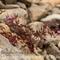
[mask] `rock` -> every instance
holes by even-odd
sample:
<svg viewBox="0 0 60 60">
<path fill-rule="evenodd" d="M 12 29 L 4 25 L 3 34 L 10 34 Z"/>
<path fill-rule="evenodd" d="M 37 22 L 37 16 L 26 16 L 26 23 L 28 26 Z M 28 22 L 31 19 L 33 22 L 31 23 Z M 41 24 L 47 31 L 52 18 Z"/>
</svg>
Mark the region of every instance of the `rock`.
<svg viewBox="0 0 60 60">
<path fill-rule="evenodd" d="M 0 8 L 4 8 L 5 6 L 2 2 L 1 0 L 0 2 Z"/>
<path fill-rule="evenodd" d="M 1 28 L 0 26 L 0 32 L 4 32 L 2 31 L 6 32 L 10 32 L 10 28 L 5 24 L 4 23 L 0 23 Z M 3 29 L 4 30 L 1 29 L 2 27 Z"/>
<path fill-rule="evenodd" d="M 49 21 L 56 19 L 60 20 L 60 14 L 54 14 L 50 15 L 40 20 L 45 22 L 46 20 L 46 22 Z"/>
<path fill-rule="evenodd" d="M 49 15 L 46 17 L 40 20 L 43 22 L 47 25 L 48 25 L 48 27 L 54 26 L 55 28 L 57 23 L 60 24 L 60 14 L 52 14 L 50 15 Z M 53 25 L 53 23 L 54 23 L 54 24 Z"/>
<path fill-rule="evenodd" d="M 42 48 L 43 44 L 45 44 L 55 39 L 53 37 L 51 37 L 51 35 L 49 34 L 47 35 L 46 33 L 48 33 L 48 29 L 50 29 L 47 26 L 44 31 L 46 35 L 43 35 L 43 37 L 41 42 L 41 38 L 40 35 L 39 36 L 32 35 L 32 38 L 34 39 L 33 42 L 37 47 L 38 45 L 41 46 L 39 48 Z M 33 33 L 37 33 L 38 32 L 39 34 L 42 33 L 44 24 L 42 22 L 33 22 L 29 24 L 30 28 L 33 30 Z M 46 41 L 44 40 L 45 37 Z M 39 32 L 41 32 L 39 33 Z M 37 35 L 38 35 L 38 34 Z"/>
<path fill-rule="evenodd" d="M 35 33 L 41 31 L 41 28 L 43 24 L 42 22 L 33 22 L 29 24 L 30 28 L 34 31 L 32 32 Z M 32 38 L 35 39 L 31 42 L 34 42 L 32 43 L 36 45 L 34 46 L 37 46 L 40 40 L 40 37 L 35 37 L 37 36 L 32 35 Z"/>
<path fill-rule="evenodd" d="M 33 56 L 35 55 L 31 56 L 30 54 L 31 60 L 44 60 L 44 57 L 42 56 Z"/>
<path fill-rule="evenodd" d="M 43 4 L 45 5 L 41 5 L 39 6 L 47 11 L 46 13 L 46 16 L 52 14 L 51 9 L 52 9 L 50 5 L 48 4 Z"/>
<path fill-rule="evenodd" d="M 46 39 L 45 44 L 49 43 L 50 42 L 57 40 L 56 39 L 53 34 L 51 38 L 51 35 L 50 34 L 46 34 L 45 39 Z"/>
<path fill-rule="evenodd" d="M 60 0 L 49 0 L 51 1 L 47 0 L 41 0 L 40 3 L 40 5 L 43 5 L 48 4 L 52 7 L 54 7 L 58 4 L 60 3 Z"/>
<path fill-rule="evenodd" d="M 44 23 L 40 22 L 33 22 L 29 24 L 30 28 L 35 32 L 33 33 L 41 32 L 41 34 L 43 29 Z M 46 26 L 45 30 L 44 30 L 46 35 L 44 36 L 46 40 L 46 42 L 48 42 L 56 39 L 53 38 L 53 36 L 52 38 L 50 34 L 48 34 L 48 31 L 50 31 L 48 27 Z M 33 34 L 32 37 L 33 38 L 37 41 L 34 41 L 38 44 L 39 42 L 38 41 L 40 41 L 40 37 L 35 37 Z M 49 38 L 48 39 L 48 37 L 49 37 Z"/>
<path fill-rule="evenodd" d="M 32 60 L 30 59 L 35 60 L 44 60 L 44 57 L 40 55 L 41 56 L 36 56 L 35 54 L 31 53 L 26 55 L 22 50 L 16 47 L 15 47 L 12 45 L 11 44 L 8 39 L 1 35 L 0 36 L 0 60 L 6 60 L 4 59 L 9 60 Z M 4 41 L 4 42 L 3 43 L 3 41 Z"/>
<path fill-rule="evenodd" d="M 50 4 L 46 4 L 41 6 L 40 7 L 45 9 L 49 11 L 51 8 L 49 5 Z"/>
<path fill-rule="evenodd" d="M 56 39 L 55 40 L 50 42 L 54 43 L 55 46 L 56 44 L 58 48 L 58 42 L 59 44 L 60 40 Z"/>
<path fill-rule="evenodd" d="M 20 8 L 19 5 L 15 4 L 6 4 L 4 8 L 7 9 L 9 9 Z"/>
<path fill-rule="evenodd" d="M 60 49 L 60 41 L 58 44 L 58 48 Z"/>
<path fill-rule="evenodd" d="M 28 14 L 26 10 L 20 8 L 18 9 L 5 9 L 7 10 L 0 15 L 0 20 L 2 20 L 6 22 L 7 22 L 7 20 L 6 16 L 9 16 L 7 15 L 14 17 L 15 15 L 18 16 L 16 20 L 19 20 L 19 24 L 27 24 L 27 22 Z M 15 22 L 14 21 L 14 23 L 15 23 Z"/>
<path fill-rule="evenodd" d="M 41 26 L 42 28 L 43 24 L 42 22 L 33 22 L 29 24 L 30 28 L 32 28 L 34 32 L 39 31 L 37 32 L 41 31 Z"/>
<path fill-rule="evenodd" d="M 46 55 L 44 59 L 47 60 L 56 60 L 55 56 L 51 55 Z"/>
<path fill-rule="evenodd" d="M 30 58 L 31 58 L 31 60 L 44 60 L 44 57 L 42 55 L 38 54 L 38 51 L 41 51 L 40 49 L 36 48 L 34 49 L 34 53 L 31 53 L 30 50 L 28 49 L 28 46 L 22 47 L 22 49 L 21 50 L 24 51 L 25 54 Z M 21 45 L 21 43 L 18 44 Z M 23 44 L 22 45 L 23 45 Z M 38 51 L 37 50 L 38 50 Z"/>
<path fill-rule="evenodd" d="M 44 17 L 47 11 L 48 10 L 44 10 L 46 9 L 40 7 L 40 6 L 33 4 L 32 4 L 30 8 L 28 8 L 29 17 L 31 22 L 37 21 L 41 19 L 43 17 Z"/>
<path fill-rule="evenodd" d="M 16 46 L 14 46 L 10 43 L 8 39 L 1 35 L 0 36 L 0 60 L 5 60 L 3 59 L 10 60 L 14 60 L 12 59 L 17 60 L 23 60 L 21 59 L 26 60 L 32 60 L 30 59 L 35 60 L 33 59 L 38 60 L 44 60 L 44 57 L 40 55 L 38 56 L 37 56 L 33 53 L 31 53 L 28 47 L 29 46 L 22 47 L 25 45 L 23 43 L 25 42 L 22 43 L 23 40 L 22 39 L 19 43 L 19 40 Z M 1 26 L 4 26 L 6 29 L 7 27 L 7 25 L 6 27 L 4 23 L 4 25 L 2 23 Z M 9 29 L 7 29 L 7 30 L 8 30 Z M 4 41 L 4 42 L 3 43 L 3 41 Z"/>
<path fill-rule="evenodd" d="M 39 3 L 39 0 L 25 0 L 32 3 Z"/>
<path fill-rule="evenodd" d="M 34 3 L 39 4 L 39 0 L 18 0 L 18 1 L 23 3 L 26 4 L 27 7 L 30 7 L 32 3 Z"/>
<path fill-rule="evenodd" d="M 50 11 L 52 11 L 52 14 L 60 14 L 60 9 L 58 8 L 54 8 Z"/>
<path fill-rule="evenodd" d="M 18 1 L 16 0 L 5 0 L 5 3 L 8 4 L 14 4 Z"/>
<path fill-rule="evenodd" d="M 49 47 L 46 49 L 48 54 L 51 54 L 55 56 L 57 55 L 60 56 L 60 51 L 53 43 L 49 43 Z"/>
<path fill-rule="evenodd" d="M 32 6 L 31 5 L 31 2 L 30 2 L 26 0 L 18 0 L 18 2 L 22 2 L 23 3 L 28 7 Z"/>
<path fill-rule="evenodd" d="M 54 37 L 53 35 L 52 38 L 50 34 L 46 34 L 45 37 L 46 40 L 41 40 L 39 43 L 39 49 L 40 47 L 43 51 L 46 47 L 47 49 L 49 45 L 49 43 L 54 43 L 52 44 L 57 45 L 59 41 L 55 38 Z"/>
<path fill-rule="evenodd" d="M 41 49 L 37 47 L 38 48 L 34 48 L 34 53 L 39 56 L 40 56 L 40 52 L 43 51 Z"/>
<path fill-rule="evenodd" d="M 0 0 L 0 8 L 3 9 L 8 9 L 15 8 L 19 8 L 19 6 L 15 4 L 8 4 L 4 5 Z"/>
<path fill-rule="evenodd" d="M 24 55 L 23 51 L 22 51 L 15 47 L 11 45 L 11 44 L 8 39 L 1 35 L 0 36 L 0 60 L 6 60 L 4 59 L 9 60 L 23 60 L 21 59 L 25 60 L 28 59 L 29 60 L 27 56 L 25 55 Z M 3 41 L 4 41 L 4 42 L 3 43 Z M 25 57 L 25 58 L 24 59 L 24 57 Z"/>
<path fill-rule="evenodd" d="M 36 33 L 37 32 L 42 32 L 43 28 L 43 27 L 45 24 L 41 22 L 39 22 L 35 21 L 37 22 L 32 22 L 28 24 L 32 30 Z M 51 30 L 47 27 L 49 26 L 46 26 L 45 31 L 47 33 L 48 33 L 48 29 Z"/>
<path fill-rule="evenodd" d="M 52 41 L 51 40 L 51 44 L 52 42 L 53 44 L 58 46 L 58 44 L 60 41 L 60 35 L 56 35 L 55 39 Z"/>
<path fill-rule="evenodd" d="M 20 2 L 17 2 L 17 4 L 21 7 L 19 8 L 27 9 L 25 4 Z"/>
</svg>

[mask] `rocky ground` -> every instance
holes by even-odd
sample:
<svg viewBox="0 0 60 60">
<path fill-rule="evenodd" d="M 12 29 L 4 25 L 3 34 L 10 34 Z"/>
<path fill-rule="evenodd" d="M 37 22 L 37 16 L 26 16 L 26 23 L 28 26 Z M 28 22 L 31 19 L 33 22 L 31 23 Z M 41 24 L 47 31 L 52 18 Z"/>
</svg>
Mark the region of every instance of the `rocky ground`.
<svg viewBox="0 0 60 60">
<path fill-rule="evenodd" d="M 49 2 L 48 0 L 44 1 L 45 0 L 39 1 L 41 0 L 0 0 L 0 60 L 60 60 L 60 4 L 57 3 L 60 3 L 60 1 L 59 0 L 55 0 L 54 2 L 54 0 Z"/>
</svg>

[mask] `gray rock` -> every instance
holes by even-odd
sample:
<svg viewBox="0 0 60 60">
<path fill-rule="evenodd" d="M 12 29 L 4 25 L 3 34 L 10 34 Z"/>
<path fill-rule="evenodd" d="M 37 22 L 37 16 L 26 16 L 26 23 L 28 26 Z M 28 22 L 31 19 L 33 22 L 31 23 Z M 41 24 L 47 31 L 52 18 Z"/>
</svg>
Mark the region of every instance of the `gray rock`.
<svg viewBox="0 0 60 60">
<path fill-rule="evenodd" d="M 20 50 L 12 45 L 11 44 L 8 39 L 1 35 L 0 36 L 0 60 L 23 60 L 21 59 L 26 60 L 28 59 L 29 60 L 27 56 L 25 55 L 24 55 L 23 51 Z M 25 57 L 25 58 L 24 59 L 24 57 Z"/>
<path fill-rule="evenodd" d="M 42 22 L 33 22 L 29 24 L 30 28 L 32 28 L 34 32 L 39 31 L 37 32 L 41 31 L 41 26 L 42 28 L 43 24 Z"/>
<path fill-rule="evenodd" d="M 49 26 L 49 27 L 53 25 L 53 26 L 56 26 L 56 23 L 59 23 L 60 25 L 60 14 L 52 14 L 47 16 L 44 18 L 40 20 L 45 23 Z M 51 20 L 52 23 L 50 23 Z M 55 24 L 53 24 L 53 23 L 54 23 Z"/>
<path fill-rule="evenodd" d="M 27 9 L 25 4 L 20 2 L 17 2 L 17 4 L 21 7 L 19 8 Z"/>
<path fill-rule="evenodd" d="M 53 14 L 49 15 L 46 17 L 40 20 L 44 22 L 47 21 L 45 22 L 50 21 L 52 20 L 52 21 L 56 19 L 59 20 L 60 20 L 60 14 Z"/>
<path fill-rule="evenodd" d="M 13 17 L 14 15 L 18 15 L 18 16 L 16 20 L 19 20 L 19 24 L 27 24 L 28 14 L 26 10 L 19 8 L 17 9 L 6 9 L 6 11 L 1 14 L 0 15 L 0 20 L 2 20 L 7 22 L 7 20 L 6 16 L 8 16 L 9 15 Z M 14 23 L 15 23 L 15 22 L 14 21 Z"/>
<path fill-rule="evenodd" d="M 28 7 L 31 6 L 32 2 L 33 3 L 39 4 L 39 0 L 17 0 L 27 5 Z"/>
<path fill-rule="evenodd" d="M 15 8 L 19 8 L 19 6 L 15 4 L 11 4 L 7 5 L 9 4 L 4 5 L 1 0 L 0 2 L 0 8 L 3 9 L 8 9 Z"/>
<path fill-rule="evenodd" d="M 45 60 L 56 60 L 55 56 L 51 55 L 47 55 L 46 57 L 45 55 Z"/>
<path fill-rule="evenodd" d="M 55 40 L 51 42 L 55 44 L 53 45 L 58 45 L 60 41 L 60 40 Z"/>
<path fill-rule="evenodd" d="M 58 45 L 60 41 L 60 35 L 56 35 L 55 39 L 52 41 L 50 42 L 56 45 Z"/>
<path fill-rule="evenodd" d="M 43 8 L 47 10 L 50 10 L 51 9 L 49 5 L 50 4 L 46 4 L 39 7 Z"/>
<path fill-rule="evenodd" d="M 60 50 L 52 43 L 50 43 L 48 48 L 46 49 L 48 54 L 51 54 L 55 56 L 57 55 L 60 56 Z"/>
<path fill-rule="evenodd" d="M 32 4 L 30 8 L 28 8 L 28 10 L 30 21 L 33 21 L 31 22 L 39 20 L 46 15 L 47 11 L 46 9 L 35 4 Z"/>
<path fill-rule="evenodd" d="M 52 11 L 52 14 L 60 14 L 60 9 L 58 8 L 54 8 L 50 11 Z"/>
<path fill-rule="evenodd" d="M 31 6 L 31 2 L 30 2 L 26 0 L 18 0 L 18 1 L 23 3 L 28 7 L 30 7 Z"/>
<path fill-rule="evenodd" d="M 5 0 L 5 3 L 8 4 L 14 4 L 18 1 L 16 0 Z"/>
</svg>

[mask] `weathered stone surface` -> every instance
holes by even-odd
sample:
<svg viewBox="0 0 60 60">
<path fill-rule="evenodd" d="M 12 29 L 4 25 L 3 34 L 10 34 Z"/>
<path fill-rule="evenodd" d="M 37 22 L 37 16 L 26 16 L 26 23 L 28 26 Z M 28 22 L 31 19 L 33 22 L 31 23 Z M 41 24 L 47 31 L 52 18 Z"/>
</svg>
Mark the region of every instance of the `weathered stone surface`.
<svg viewBox="0 0 60 60">
<path fill-rule="evenodd" d="M 7 21 L 6 18 L 6 16 L 9 16 L 7 15 L 12 16 L 17 15 L 17 17 L 18 15 L 17 20 L 19 20 L 19 24 L 27 24 L 27 22 L 28 14 L 26 10 L 20 8 L 18 9 L 8 9 L 0 15 L 0 20 Z"/>
<path fill-rule="evenodd" d="M 11 44 L 8 39 L 1 35 L 0 36 L 0 60 L 32 60 L 30 59 L 35 60 L 44 60 L 44 57 L 40 55 L 41 56 L 37 56 L 32 53 L 33 54 L 29 54 L 25 55 L 23 51 L 16 47 L 15 47 L 12 45 Z"/>
<path fill-rule="evenodd" d="M 15 8 L 19 8 L 19 6 L 15 4 L 10 4 L 6 5 L 1 2 L 3 1 L 0 1 L 0 8 L 3 9 L 10 9 Z"/>
<path fill-rule="evenodd" d="M 50 10 L 52 8 L 48 5 L 50 4 L 46 4 L 39 7 L 43 8 L 47 10 Z"/>
<path fill-rule="evenodd" d="M 56 56 L 60 56 L 60 50 L 52 43 L 50 43 L 48 48 L 46 49 L 48 54 L 51 54 L 55 56 L 58 55 Z"/>
<path fill-rule="evenodd" d="M 7 9 L 9 9 L 20 8 L 19 5 L 15 4 L 6 4 L 4 8 Z"/>
<path fill-rule="evenodd" d="M 56 60 L 55 56 L 51 55 L 47 55 L 46 57 L 45 55 L 45 60 Z"/>
<path fill-rule="evenodd" d="M 32 2 L 33 3 L 39 4 L 39 0 L 17 0 L 19 1 L 27 5 L 27 6 L 31 6 Z"/>
<path fill-rule="evenodd" d="M 28 7 L 28 10 L 30 21 L 33 21 L 31 22 L 39 20 L 43 17 L 44 17 L 47 11 L 46 9 L 45 11 L 45 8 L 39 6 L 34 4 L 33 3 L 29 9 Z"/>
<path fill-rule="evenodd" d="M 17 4 L 21 7 L 19 8 L 27 9 L 25 4 L 20 2 L 17 2 Z"/>
<path fill-rule="evenodd" d="M 33 43 L 35 43 L 35 45 L 38 45 L 38 43 L 40 47 L 44 46 L 42 45 L 45 44 L 55 39 L 53 37 L 52 38 L 50 34 L 48 34 L 48 29 L 50 28 L 46 27 L 45 31 L 44 29 L 46 35 L 44 35 L 43 34 L 44 38 L 43 37 L 41 42 L 41 39 L 38 35 L 37 37 L 33 35 L 32 34 L 32 38 L 34 38 Z M 33 22 L 29 24 L 30 28 L 33 28 L 31 29 L 35 32 L 33 33 L 41 32 L 42 33 L 43 28 L 44 24 L 45 23 L 39 22 Z M 47 41 L 42 40 L 45 38 L 46 40 Z M 41 35 L 41 36 L 42 36 L 42 35 Z"/>
<path fill-rule="evenodd" d="M 18 2 L 22 2 L 23 3 L 28 7 L 32 6 L 31 5 L 31 2 L 30 2 L 26 0 L 18 0 Z"/>
<path fill-rule="evenodd" d="M 60 14 L 53 14 L 49 15 L 46 17 L 40 20 L 45 22 L 46 20 L 46 22 L 49 21 L 57 19 L 59 20 L 60 18 Z"/>
<path fill-rule="evenodd" d="M 51 12 L 52 10 L 52 14 L 60 14 L 60 9 L 58 8 L 52 8 Z"/>
<path fill-rule="evenodd" d="M 5 58 L 6 60 L 8 60 L 8 59 L 13 60 L 14 59 L 14 60 L 16 59 L 19 60 L 19 59 L 21 60 L 22 58 L 23 60 L 27 60 L 27 59 L 29 60 L 30 59 L 31 60 L 31 59 L 34 60 L 35 59 L 35 60 L 40 60 L 41 59 L 41 60 L 44 60 L 44 57 L 39 54 L 39 56 L 37 56 L 35 54 L 30 52 L 30 50 L 29 50 L 28 46 L 25 46 L 26 44 L 23 42 L 23 40 L 18 40 L 18 44 L 16 46 L 14 46 L 9 42 L 9 40 L 6 38 L 4 36 L 0 35 L 0 52 L 1 54 L 0 54 L 0 60 L 4 60 L 4 58 Z M 0 26 L 4 27 L 3 31 L 1 30 L 1 28 L 0 28 L 0 32 L 6 31 L 5 32 L 10 32 L 10 30 L 8 26 L 2 23 L 0 23 Z M 12 33 L 13 35 L 17 35 L 15 33 Z M 34 51 L 36 53 L 36 50 Z M 3 42 L 3 41 L 5 41 Z M 20 56 L 20 55 L 22 55 Z M 3 58 L 3 57 L 5 57 Z M 25 47 L 24 47 L 25 46 Z M 36 48 L 35 48 L 36 49 Z M 25 54 L 25 55 L 24 54 Z M 9 57 L 10 57 L 10 58 Z"/>
<path fill-rule="evenodd" d="M 0 60 L 6 60 L 4 59 L 9 60 L 14 60 L 12 59 L 17 60 L 21 60 L 21 59 L 25 60 L 26 57 L 25 56 L 23 52 L 15 47 L 11 45 L 11 44 L 8 39 L 4 37 L 1 35 L 0 36 Z M 24 59 L 24 57 L 25 57 L 25 58 Z"/>
<path fill-rule="evenodd" d="M 32 3 L 39 3 L 39 0 L 25 0 Z"/>
<path fill-rule="evenodd" d="M 60 35 L 56 35 L 54 40 L 51 41 L 52 44 L 53 42 L 53 44 L 58 46 L 58 44 L 60 41 Z"/>
<path fill-rule="evenodd" d="M 40 5 L 43 5 L 48 4 L 52 7 L 54 7 L 58 4 L 60 3 L 60 0 L 41 0 L 40 3 Z"/>
<path fill-rule="evenodd" d="M 30 28 L 32 28 L 34 32 L 39 31 L 37 32 L 41 31 L 41 26 L 42 28 L 43 24 L 42 22 L 33 22 L 29 24 Z"/>
<path fill-rule="evenodd" d="M 12 4 L 13 2 L 13 4 L 17 2 L 17 0 L 5 0 L 5 3 L 8 4 Z"/>
<path fill-rule="evenodd" d="M 54 26 L 56 26 L 56 23 L 60 24 L 60 14 L 53 14 L 46 16 L 46 17 L 41 19 L 41 21 L 48 25 L 49 27 Z"/>
</svg>

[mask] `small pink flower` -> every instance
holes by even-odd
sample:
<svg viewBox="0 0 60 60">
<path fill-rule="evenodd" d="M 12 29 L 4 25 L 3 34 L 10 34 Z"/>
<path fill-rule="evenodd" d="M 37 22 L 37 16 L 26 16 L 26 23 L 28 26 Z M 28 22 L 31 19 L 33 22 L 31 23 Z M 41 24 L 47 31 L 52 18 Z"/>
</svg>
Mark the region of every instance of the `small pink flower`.
<svg viewBox="0 0 60 60">
<path fill-rule="evenodd" d="M 12 19 L 12 16 L 7 16 L 7 17 L 9 20 Z"/>
<path fill-rule="evenodd" d="M 60 30 L 59 30 L 56 32 L 60 34 Z"/>
<path fill-rule="evenodd" d="M 56 25 L 59 25 L 59 23 L 56 23 Z"/>
</svg>

